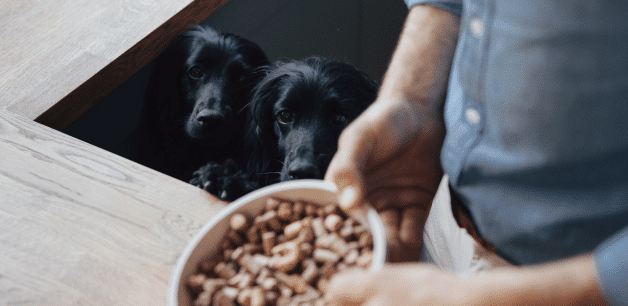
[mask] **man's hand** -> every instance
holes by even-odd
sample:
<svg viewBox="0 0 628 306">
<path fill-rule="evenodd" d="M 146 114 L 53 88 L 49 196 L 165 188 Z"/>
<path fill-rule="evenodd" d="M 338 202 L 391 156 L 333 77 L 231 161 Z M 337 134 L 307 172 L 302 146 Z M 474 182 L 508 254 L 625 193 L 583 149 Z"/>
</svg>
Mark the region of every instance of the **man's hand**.
<svg viewBox="0 0 628 306">
<path fill-rule="evenodd" d="M 357 306 L 362 305 L 394 306 L 411 305 L 581 305 L 607 305 L 597 285 L 595 263 L 592 255 L 585 255 L 560 262 L 539 266 L 523 268 L 505 268 L 473 276 L 461 277 L 437 270 L 434 266 L 416 264 L 390 265 L 377 272 L 355 271 L 339 274 L 332 279 L 325 296 L 327 305 Z"/>
<path fill-rule="evenodd" d="M 348 212 L 358 209 L 365 201 L 377 209 L 386 227 L 389 252 L 388 260 L 393 262 L 417 260 L 420 254 L 423 228 L 435 193 L 442 176 L 442 172 L 438 157 L 445 129 L 439 121 L 429 120 L 420 115 L 422 111 L 403 101 L 391 101 L 369 109 L 341 134 L 339 150 L 330 165 L 326 178 L 335 183 L 342 191 L 340 205 Z"/>
<path fill-rule="evenodd" d="M 471 305 L 466 303 L 472 289 L 468 281 L 453 274 L 441 272 L 432 266 L 415 264 L 399 264 L 397 265 L 390 265 L 377 272 L 369 272 L 358 270 L 340 274 L 333 278 L 326 295 L 326 305 L 335 306 L 346 306 L 371 305 L 375 306 L 434 305 Z"/>
<path fill-rule="evenodd" d="M 360 209 L 369 204 L 377 209 L 386 227 L 389 252 L 388 260 L 393 262 L 417 260 L 420 255 L 423 228 L 435 193 L 442 176 L 439 158 L 445 131 L 443 119 L 443 104 L 449 72 L 458 35 L 459 17 L 434 7 L 425 5 L 417 5 L 410 11 L 401 38 L 386 74 L 377 100 L 366 111 L 344 130 L 339 140 L 338 150 L 328 169 L 325 179 L 336 184 L 339 191 L 339 205 L 349 213 Z"/>
</svg>

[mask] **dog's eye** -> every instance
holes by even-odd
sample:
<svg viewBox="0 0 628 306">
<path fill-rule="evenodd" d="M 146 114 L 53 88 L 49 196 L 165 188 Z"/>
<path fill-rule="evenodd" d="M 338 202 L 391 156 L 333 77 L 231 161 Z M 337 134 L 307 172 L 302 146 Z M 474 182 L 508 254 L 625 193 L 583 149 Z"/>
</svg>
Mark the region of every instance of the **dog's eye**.
<svg viewBox="0 0 628 306">
<path fill-rule="evenodd" d="M 336 115 L 333 121 L 334 124 L 339 125 L 343 125 L 347 123 L 348 122 L 348 118 L 346 116 L 342 115 Z"/>
<path fill-rule="evenodd" d="M 189 74 L 192 78 L 197 79 L 202 77 L 203 76 L 203 72 L 200 66 L 192 66 L 188 71 Z"/>
<path fill-rule="evenodd" d="M 277 120 L 281 123 L 286 124 L 291 123 L 293 120 L 293 114 L 287 111 L 280 111 L 277 116 Z"/>
</svg>

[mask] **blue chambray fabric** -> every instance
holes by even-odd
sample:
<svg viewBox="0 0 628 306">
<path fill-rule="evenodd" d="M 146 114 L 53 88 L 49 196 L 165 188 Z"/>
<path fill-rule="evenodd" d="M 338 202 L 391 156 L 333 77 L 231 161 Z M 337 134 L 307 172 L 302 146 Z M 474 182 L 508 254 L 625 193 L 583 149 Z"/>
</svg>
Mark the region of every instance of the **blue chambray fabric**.
<svg viewBox="0 0 628 306">
<path fill-rule="evenodd" d="M 450 12 L 459 16 L 462 14 L 462 0 L 457 1 L 437 0 L 426 1 L 414 0 L 403 0 L 410 9 L 413 5 L 422 4 L 428 4 L 442 9 Z"/>
<path fill-rule="evenodd" d="M 473 1 L 407 1 L 408 7 L 425 2 L 462 16 L 461 32 L 451 73 L 445 110 L 447 133 L 441 156 L 442 167 L 450 178 L 452 187 L 469 209 L 482 235 L 497 247 L 501 255 L 515 264 L 531 264 L 555 260 L 587 252 L 594 252 L 599 272 L 599 282 L 609 302 L 615 305 L 628 305 L 628 17 L 628 1 Z"/>
</svg>

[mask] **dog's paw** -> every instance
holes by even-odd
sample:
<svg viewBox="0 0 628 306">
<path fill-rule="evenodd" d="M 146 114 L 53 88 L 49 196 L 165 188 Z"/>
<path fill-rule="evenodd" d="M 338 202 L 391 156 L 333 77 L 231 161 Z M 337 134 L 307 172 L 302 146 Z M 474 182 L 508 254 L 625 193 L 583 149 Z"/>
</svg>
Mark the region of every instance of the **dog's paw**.
<svg viewBox="0 0 628 306">
<path fill-rule="evenodd" d="M 226 201 L 232 201 L 258 188 L 258 184 L 254 181 L 243 171 L 239 170 L 236 163 L 232 160 L 228 159 L 223 163 L 218 163 L 212 162 L 207 164 L 195 171 L 192 178 L 189 183 L 203 189 L 216 196 L 220 199 Z"/>
<path fill-rule="evenodd" d="M 223 171 L 224 165 L 217 163 L 208 163 L 197 170 L 193 173 L 192 177 L 189 182 L 191 184 L 207 191 L 214 194 L 220 189 L 220 176 Z"/>
</svg>

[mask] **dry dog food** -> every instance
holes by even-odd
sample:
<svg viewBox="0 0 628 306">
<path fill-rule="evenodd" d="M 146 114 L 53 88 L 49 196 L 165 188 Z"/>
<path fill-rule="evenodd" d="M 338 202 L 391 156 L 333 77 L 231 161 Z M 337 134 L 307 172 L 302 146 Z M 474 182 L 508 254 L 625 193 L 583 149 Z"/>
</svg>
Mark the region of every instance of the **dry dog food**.
<svg viewBox="0 0 628 306">
<path fill-rule="evenodd" d="M 283 305 L 324 305 L 323 295 L 329 280 L 336 272 L 355 267 L 366 268 L 370 266 L 373 255 L 373 238 L 370 232 L 356 221 L 347 217 L 336 205 L 320 206 L 312 203 L 294 202 L 271 198 L 267 202 L 264 211 L 257 217 L 240 214 L 231 215 L 230 228 L 221 245 L 219 254 L 209 260 L 199 263 L 198 272 L 187 280 L 187 285 L 193 293 L 195 306 L 215 306 L 238 305 L 244 306 Z"/>
</svg>

